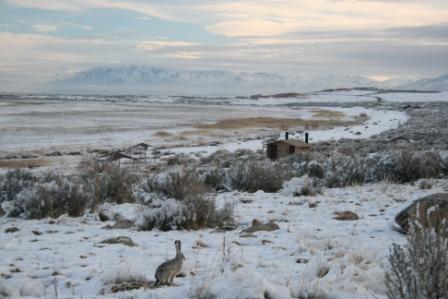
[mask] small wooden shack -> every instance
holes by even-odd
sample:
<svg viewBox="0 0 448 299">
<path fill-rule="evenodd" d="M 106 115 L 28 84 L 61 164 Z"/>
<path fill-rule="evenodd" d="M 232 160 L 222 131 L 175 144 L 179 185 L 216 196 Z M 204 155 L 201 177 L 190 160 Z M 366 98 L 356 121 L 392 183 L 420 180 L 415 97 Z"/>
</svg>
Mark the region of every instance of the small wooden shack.
<svg viewBox="0 0 448 299">
<path fill-rule="evenodd" d="M 285 140 L 279 140 L 273 141 L 267 144 L 267 157 L 274 160 L 280 158 L 290 155 L 295 154 L 305 153 L 310 151 L 312 147 L 311 145 L 300 140 L 291 140 L 287 139 Z"/>
</svg>

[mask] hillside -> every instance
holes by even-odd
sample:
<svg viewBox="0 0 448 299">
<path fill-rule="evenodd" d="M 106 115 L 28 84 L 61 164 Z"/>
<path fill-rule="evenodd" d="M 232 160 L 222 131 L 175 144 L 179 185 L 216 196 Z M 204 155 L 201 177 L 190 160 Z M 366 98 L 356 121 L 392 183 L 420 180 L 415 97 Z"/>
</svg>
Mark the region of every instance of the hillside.
<svg viewBox="0 0 448 299">
<path fill-rule="evenodd" d="M 91 93 L 109 93 L 120 92 L 137 93 L 200 94 L 235 94 L 295 91 L 312 91 L 329 88 L 378 86 L 379 82 L 359 76 L 326 75 L 310 77 L 304 77 L 296 75 L 290 76 L 273 73 L 257 72 L 235 72 L 215 70 L 202 71 L 190 70 L 175 70 L 159 67 L 130 65 L 132 66 L 106 67 L 98 67 L 58 79 L 52 83 L 53 91 Z"/>
</svg>

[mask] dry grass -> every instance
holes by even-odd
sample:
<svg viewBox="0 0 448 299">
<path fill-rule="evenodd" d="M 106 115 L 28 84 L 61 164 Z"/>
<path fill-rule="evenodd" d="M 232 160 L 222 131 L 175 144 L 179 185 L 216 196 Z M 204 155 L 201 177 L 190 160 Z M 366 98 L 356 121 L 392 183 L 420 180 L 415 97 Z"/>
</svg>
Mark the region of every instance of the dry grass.
<svg viewBox="0 0 448 299">
<path fill-rule="evenodd" d="M 237 129 L 258 128 L 262 128 L 279 129 L 283 130 L 295 127 L 315 127 L 338 126 L 353 125 L 359 123 L 359 121 L 343 121 L 336 119 L 315 120 L 313 119 L 309 120 L 289 118 L 255 117 L 257 118 L 224 119 L 212 124 L 202 124 L 196 125 L 196 128 L 203 129 Z"/>
<path fill-rule="evenodd" d="M 49 166 L 55 163 L 56 162 L 44 159 L 15 159 L 11 160 L 0 160 L 0 168 L 14 169 L 21 168 L 31 168 L 45 166 Z"/>
<path fill-rule="evenodd" d="M 312 112 L 313 112 L 312 116 L 316 118 L 321 118 L 336 119 L 340 119 L 344 117 L 345 116 L 343 112 L 337 111 L 333 111 L 321 109 L 313 109 Z"/>
<path fill-rule="evenodd" d="M 153 136 L 160 137 L 171 137 L 172 135 L 172 133 L 165 131 L 158 131 L 154 133 Z"/>
</svg>

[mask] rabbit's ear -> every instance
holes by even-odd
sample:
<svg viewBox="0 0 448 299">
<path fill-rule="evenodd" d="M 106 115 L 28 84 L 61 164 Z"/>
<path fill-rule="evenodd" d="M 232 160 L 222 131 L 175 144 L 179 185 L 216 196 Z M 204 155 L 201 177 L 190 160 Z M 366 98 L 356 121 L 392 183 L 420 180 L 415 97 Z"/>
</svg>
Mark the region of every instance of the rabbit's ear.
<svg viewBox="0 0 448 299">
<path fill-rule="evenodd" d="M 181 241 L 180 240 L 176 240 L 175 243 L 176 247 L 176 251 L 179 252 L 180 252 L 181 248 Z"/>
</svg>

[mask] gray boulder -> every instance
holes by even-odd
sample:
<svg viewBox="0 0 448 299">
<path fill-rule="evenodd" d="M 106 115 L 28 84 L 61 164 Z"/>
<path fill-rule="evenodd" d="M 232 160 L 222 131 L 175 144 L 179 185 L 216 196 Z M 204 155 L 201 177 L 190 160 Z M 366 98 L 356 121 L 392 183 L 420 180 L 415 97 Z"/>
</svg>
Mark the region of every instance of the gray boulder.
<svg viewBox="0 0 448 299">
<path fill-rule="evenodd" d="M 448 233 L 448 193 L 438 193 L 415 200 L 412 204 L 396 215 L 395 219 L 396 223 L 400 226 L 404 233 L 408 232 L 412 223 L 416 222 L 425 229 L 432 228 L 437 232 L 443 232 L 444 234 Z"/>
</svg>

